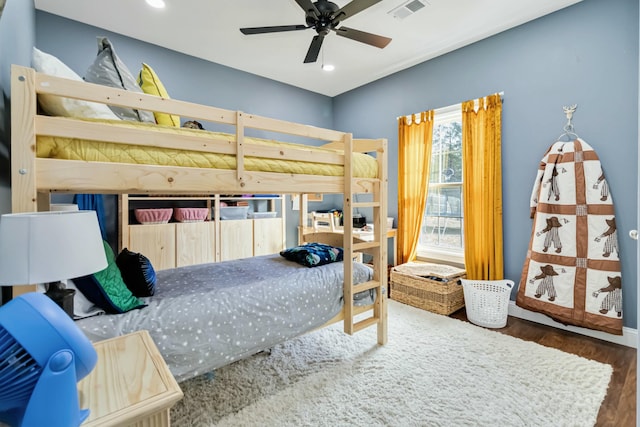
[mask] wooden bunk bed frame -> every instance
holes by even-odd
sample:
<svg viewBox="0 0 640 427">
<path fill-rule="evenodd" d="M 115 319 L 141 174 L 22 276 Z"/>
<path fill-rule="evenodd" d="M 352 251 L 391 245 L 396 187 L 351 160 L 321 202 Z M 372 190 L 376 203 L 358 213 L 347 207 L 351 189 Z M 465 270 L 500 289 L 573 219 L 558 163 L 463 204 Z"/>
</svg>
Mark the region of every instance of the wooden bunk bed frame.
<svg viewBox="0 0 640 427">
<path fill-rule="evenodd" d="M 11 76 L 11 146 L 12 212 L 17 213 L 49 210 L 51 192 L 117 194 L 266 194 L 275 193 L 304 194 L 308 193 L 343 194 L 344 233 L 337 235 L 319 235 L 314 237 L 329 244 L 342 244 L 345 260 L 353 259 L 354 251 L 373 255 L 374 276 L 371 281 L 353 285 L 353 263 L 344 261 L 343 311 L 327 324 L 344 321 L 344 331 L 349 334 L 374 325 L 377 329 L 377 342 L 383 345 L 387 340 L 387 241 L 386 237 L 387 197 L 387 139 L 354 139 L 350 133 L 342 132 L 181 101 L 169 99 L 41 74 L 30 68 L 13 65 Z M 235 145 L 222 140 L 204 144 L 197 137 L 165 135 L 138 129 L 114 129 L 109 124 L 42 115 L 38 113 L 37 98 L 41 93 L 137 109 L 167 113 L 202 121 L 234 126 L 235 130 Z M 236 156 L 236 169 L 212 169 L 36 158 L 36 139 L 38 135 L 58 136 L 108 142 L 231 154 Z M 244 169 L 244 156 L 317 162 L 344 166 L 344 176 L 324 176 L 248 171 Z M 247 128 L 325 141 L 323 146 L 340 150 L 344 153 L 304 153 L 289 151 L 285 148 L 264 147 L 244 140 Z M 372 208 L 375 234 L 373 242 L 363 242 L 353 236 L 353 211 L 357 208 Z M 351 165 L 353 152 L 376 153 L 379 175 L 375 178 L 354 178 Z M 363 308 L 354 306 L 354 294 L 375 288 L 377 297 L 373 305 Z M 369 202 L 355 202 L 354 194 L 372 194 Z M 31 287 L 20 286 L 13 289 L 14 295 L 35 289 Z M 306 209 L 300 209 L 301 225 L 306 219 Z"/>
</svg>

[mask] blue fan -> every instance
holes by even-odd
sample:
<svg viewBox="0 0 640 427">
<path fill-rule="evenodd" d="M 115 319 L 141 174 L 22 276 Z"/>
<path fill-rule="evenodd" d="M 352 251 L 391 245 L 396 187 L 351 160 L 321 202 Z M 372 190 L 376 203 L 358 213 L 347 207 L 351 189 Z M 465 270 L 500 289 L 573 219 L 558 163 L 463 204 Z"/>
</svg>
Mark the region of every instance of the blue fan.
<svg viewBox="0 0 640 427">
<path fill-rule="evenodd" d="M 62 427 L 79 426 L 89 415 L 89 409 L 80 410 L 77 386 L 77 381 L 89 374 L 97 362 L 97 355 L 91 343 L 63 310 L 50 299 L 41 293 L 27 293 L 16 298 L 0 308 L 0 420 L 12 426 L 58 426 Z"/>
</svg>

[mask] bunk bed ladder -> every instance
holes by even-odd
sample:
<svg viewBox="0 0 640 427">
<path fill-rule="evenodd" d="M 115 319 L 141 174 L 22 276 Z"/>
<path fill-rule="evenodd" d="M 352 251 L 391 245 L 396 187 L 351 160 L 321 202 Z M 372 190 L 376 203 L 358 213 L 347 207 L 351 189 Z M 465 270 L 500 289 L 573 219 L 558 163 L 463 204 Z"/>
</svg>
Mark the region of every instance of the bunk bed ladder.
<svg viewBox="0 0 640 427">
<path fill-rule="evenodd" d="M 351 334 L 376 324 L 378 333 L 378 342 L 382 344 L 386 343 L 387 337 L 386 307 L 387 261 L 386 217 L 387 207 L 386 191 L 382 191 L 382 186 L 387 186 L 386 153 L 386 140 L 382 140 L 378 149 L 379 175 L 373 193 L 373 200 L 365 202 L 355 202 L 354 183 L 352 172 L 352 161 L 353 141 L 350 134 L 345 139 L 345 188 L 343 206 L 344 244 L 344 260 L 353 260 L 355 252 L 365 252 L 373 256 L 374 275 L 371 281 L 353 285 L 353 262 L 344 262 L 345 273 L 344 294 L 344 329 L 346 333 Z M 374 232 L 373 241 L 367 242 L 354 242 L 353 231 L 353 211 L 360 208 L 371 208 L 373 212 L 373 224 Z M 371 316 L 355 321 L 354 295 L 365 290 L 375 289 L 376 297 Z"/>
</svg>

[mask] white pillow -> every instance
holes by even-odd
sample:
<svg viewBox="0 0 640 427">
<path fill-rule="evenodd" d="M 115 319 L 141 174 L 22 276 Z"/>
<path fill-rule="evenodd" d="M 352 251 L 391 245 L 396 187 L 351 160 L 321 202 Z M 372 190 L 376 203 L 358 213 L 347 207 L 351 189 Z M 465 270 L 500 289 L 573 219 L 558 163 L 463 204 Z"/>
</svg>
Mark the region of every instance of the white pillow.
<svg viewBox="0 0 640 427">
<path fill-rule="evenodd" d="M 50 95 L 39 95 L 38 100 L 40 105 L 47 115 L 56 116 L 83 118 L 95 118 L 119 120 L 119 117 L 115 115 L 107 105 L 103 104 Z M 33 47 L 32 64 L 36 71 L 58 77 L 70 79 L 78 81 L 82 81 L 81 77 L 72 70 L 56 57 L 41 51 Z"/>
<path fill-rule="evenodd" d="M 105 312 L 103 309 L 95 305 L 82 294 L 82 293 L 75 285 L 72 279 L 67 280 L 66 289 L 75 289 L 76 291 L 74 298 L 74 319 L 80 319 L 96 315 L 104 314 Z"/>
</svg>

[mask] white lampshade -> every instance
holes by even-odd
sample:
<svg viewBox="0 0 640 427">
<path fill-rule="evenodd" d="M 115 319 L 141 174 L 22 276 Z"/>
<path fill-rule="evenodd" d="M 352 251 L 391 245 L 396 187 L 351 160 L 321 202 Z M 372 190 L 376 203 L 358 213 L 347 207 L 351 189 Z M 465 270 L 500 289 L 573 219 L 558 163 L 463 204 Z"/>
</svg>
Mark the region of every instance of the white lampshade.
<svg viewBox="0 0 640 427">
<path fill-rule="evenodd" d="M 52 211 L 78 211 L 79 209 L 78 205 L 77 204 L 65 203 L 59 203 L 57 204 L 51 204 L 49 210 Z"/>
<path fill-rule="evenodd" d="M 0 285 L 24 285 L 53 282 L 91 274 L 106 268 L 107 263 L 97 216 L 95 211 L 62 211 L 58 212 L 44 212 L 7 214 L 0 216 Z"/>
</svg>

